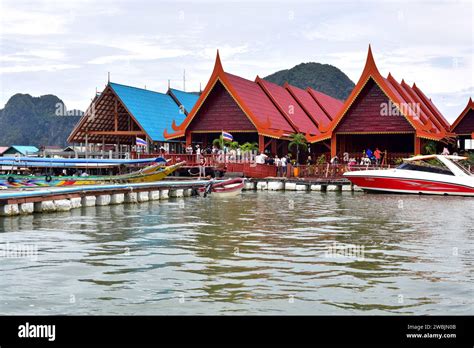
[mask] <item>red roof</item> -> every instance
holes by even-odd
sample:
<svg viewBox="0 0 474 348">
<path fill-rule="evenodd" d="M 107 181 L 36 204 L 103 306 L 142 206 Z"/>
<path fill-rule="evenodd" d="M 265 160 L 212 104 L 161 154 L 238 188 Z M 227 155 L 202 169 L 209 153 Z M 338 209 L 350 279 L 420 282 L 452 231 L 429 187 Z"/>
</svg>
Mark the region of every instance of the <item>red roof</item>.
<svg viewBox="0 0 474 348">
<path fill-rule="evenodd" d="M 285 84 L 285 88 L 291 93 L 294 98 L 301 106 L 312 118 L 315 121 L 319 128 L 327 128 L 327 127 L 331 121 L 329 117 L 312 96 L 306 91 L 295 86 Z"/>
<path fill-rule="evenodd" d="M 164 135 L 166 139 L 172 139 L 184 136 L 187 128 L 203 104 L 215 85 L 219 81 L 254 125 L 259 133 L 266 136 L 277 138 L 286 137 L 290 134 L 299 132 L 311 136 L 316 136 L 321 134 L 318 126 L 327 127 L 330 116 L 343 102 L 311 89 L 312 95 L 296 87 L 288 85 L 282 87 L 257 77 L 255 81 L 251 81 L 224 71 L 220 59 L 218 52 L 213 72 L 202 94 L 184 121 L 178 126 L 173 120 L 172 127 L 175 133 L 169 134 L 165 128 Z"/>
<path fill-rule="evenodd" d="M 327 132 L 319 136 L 314 137 L 308 140 L 315 142 L 330 138 L 338 125 L 358 96 L 360 92 L 369 80 L 372 79 L 395 105 L 404 106 L 403 108 L 399 108 L 402 114 L 412 126 L 418 137 L 435 140 L 441 140 L 446 137 L 451 135 L 445 123 L 445 119 L 432 103 L 428 103 L 426 97 L 419 88 L 413 89 L 403 81 L 401 84 L 396 81 L 390 73 L 386 79 L 381 75 L 377 68 L 369 45 L 368 53 L 365 67 L 358 82 L 349 96 L 337 113 Z M 419 105 L 419 110 L 415 109 L 415 105 Z"/>
<path fill-rule="evenodd" d="M 292 133 L 295 131 L 289 123 L 280 112 L 257 83 L 229 73 L 224 73 L 227 79 L 244 103 L 247 108 L 256 116 L 261 123 L 269 122 L 270 123 L 268 128 L 276 130 L 282 130 L 286 132 Z"/>
<path fill-rule="evenodd" d="M 296 128 L 299 133 L 315 135 L 320 133 L 310 116 L 302 109 L 298 103 L 286 89 L 278 85 L 261 79 L 257 77 L 257 82 L 277 106 L 282 114 L 284 114 Z"/>
<path fill-rule="evenodd" d="M 341 109 L 344 104 L 344 102 L 335 98 L 329 96 L 325 94 L 315 90 L 311 88 L 307 88 L 307 90 L 310 94 L 323 109 L 328 115 L 331 119 L 335 118 L 337 114 Z"/>
</svg>

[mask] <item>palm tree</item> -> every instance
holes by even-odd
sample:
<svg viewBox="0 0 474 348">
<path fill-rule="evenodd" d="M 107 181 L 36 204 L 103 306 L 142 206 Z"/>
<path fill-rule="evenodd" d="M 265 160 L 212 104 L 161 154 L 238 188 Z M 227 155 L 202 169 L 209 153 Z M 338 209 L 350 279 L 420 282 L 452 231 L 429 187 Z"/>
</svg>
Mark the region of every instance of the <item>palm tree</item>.
<svg viewBox="0 0 474 348">
<path fill-rule="evenodd" d="M 239 143 L 236 141 L 231 141 L 233 142 L 229 142 L 228 145 L 231 150 L 237 150 L 235 149 L 239 148 Z"/>
<path fill-rule="evenodd" d="M 258 151 L 258 143 L 255 142 L 251 143 L 250 142 L 246 142 L 240 146 L 241 151 L 244 152 L 249 152 Z"/>
<path fill-rule="evenodd" d="M 305 135 L 300 133 L 294 133 L 289 136 L 291 140 L 288 146 L 290 150 L 296 146 L 296 152 L 297 150 L 296 159 L 296 163 L 298 166 L 299 162 L 299 158 L 300 148 L 306 151 L 308 147 L 307 141 Z"/>
</svg>

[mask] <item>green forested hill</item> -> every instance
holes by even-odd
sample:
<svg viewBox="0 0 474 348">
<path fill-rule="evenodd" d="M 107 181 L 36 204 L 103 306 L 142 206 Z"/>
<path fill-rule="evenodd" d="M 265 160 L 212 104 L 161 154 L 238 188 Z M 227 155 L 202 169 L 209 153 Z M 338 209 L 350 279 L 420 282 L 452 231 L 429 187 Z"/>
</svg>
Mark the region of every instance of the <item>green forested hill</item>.
<svg viewBox="0 0 474 348">
<path fill-rule="evenodd" d="M 293 85 L 304 89 L 307 87 L 311 87 L 316 90 L 338 99 L 345 100 L 348 96 L 354 87 L 354 83 L 341 70 L 331 65 L 311 62 L 309 63 L 302 63 L 288 70 L 282 70 L 272 74 L 264 78 L 266 80 L 277 84 L 282 85 L 286 82 Z"/>
<path fill-rule="evenodd" d="M 46 95 L 39 97 L 33 97 L 28 94 L 16 94 L 9 99 L 3 110 L 0 110 L 0 146 L 19 145 L 33 145 L 39 147 L 43 145 L 55 145 L 62 146 L 66 144 L 66 140 L 72 129 L 81 116 L 70 116 L 73 114 L 77 115 L 82 112 L 73 109 L 65 114 L 60 112 L 58 117 L 56 110 L 65 110 L 63 102 L 57 97 L 53 95 Z"/>
</svg>

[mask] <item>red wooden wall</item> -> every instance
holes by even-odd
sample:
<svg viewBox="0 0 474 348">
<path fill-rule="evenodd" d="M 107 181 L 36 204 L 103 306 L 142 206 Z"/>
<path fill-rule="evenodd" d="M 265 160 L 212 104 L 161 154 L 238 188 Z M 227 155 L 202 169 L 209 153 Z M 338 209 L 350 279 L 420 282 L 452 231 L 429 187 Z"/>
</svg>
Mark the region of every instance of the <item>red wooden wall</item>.
<svg viewBox="0 0 474 348">
<path fill-rule="evenodd" d="M 460 134 L 472 134 L 474 131 L 474 110 L 470 109 L 461 121 L 456 127 L 454 130 L 455 133 Z"/>
<path fill-rule="evenodd" d="M 373 80 L 371 79 L 363 89 L 355 101 L 336 128 L 336 133 L 341 132 L 414 132 L 413 128 L 403 115 L 397 116 L 390 115 L 385 117 L 381 113 L 381 103 L 389 103 L 389 99 Z"/>
<path fill-rule="evenodd" d="M 236 130 L 245 131 L 256 131 L 255 127 L 219 81 L 218 81 L 187 129 L 191 131 L 221 131 L 219 130 L 230 131 Z"/>
</svg>

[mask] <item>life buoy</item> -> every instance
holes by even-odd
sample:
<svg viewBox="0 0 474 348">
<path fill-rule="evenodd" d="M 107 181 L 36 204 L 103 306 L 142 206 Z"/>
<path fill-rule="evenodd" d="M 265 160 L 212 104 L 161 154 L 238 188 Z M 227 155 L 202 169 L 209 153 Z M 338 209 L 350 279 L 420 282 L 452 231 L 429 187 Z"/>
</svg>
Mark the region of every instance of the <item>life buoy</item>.
<svg viewBox="0 0 474 348">
<path fill-rule="evenodd" d="M 11 184 L 15 182 L 15 179 L 14 178 L 10 176 L 10 177 L 7 178 L 8 183 L 10 183 Z"/>
<path fill-rule="evenodd" d="M 51 183 L 52 177 L 50 175 L 46 175 L 45 180 L 45 181 L 49 183 L 50 181 Z"/>
</svg>

